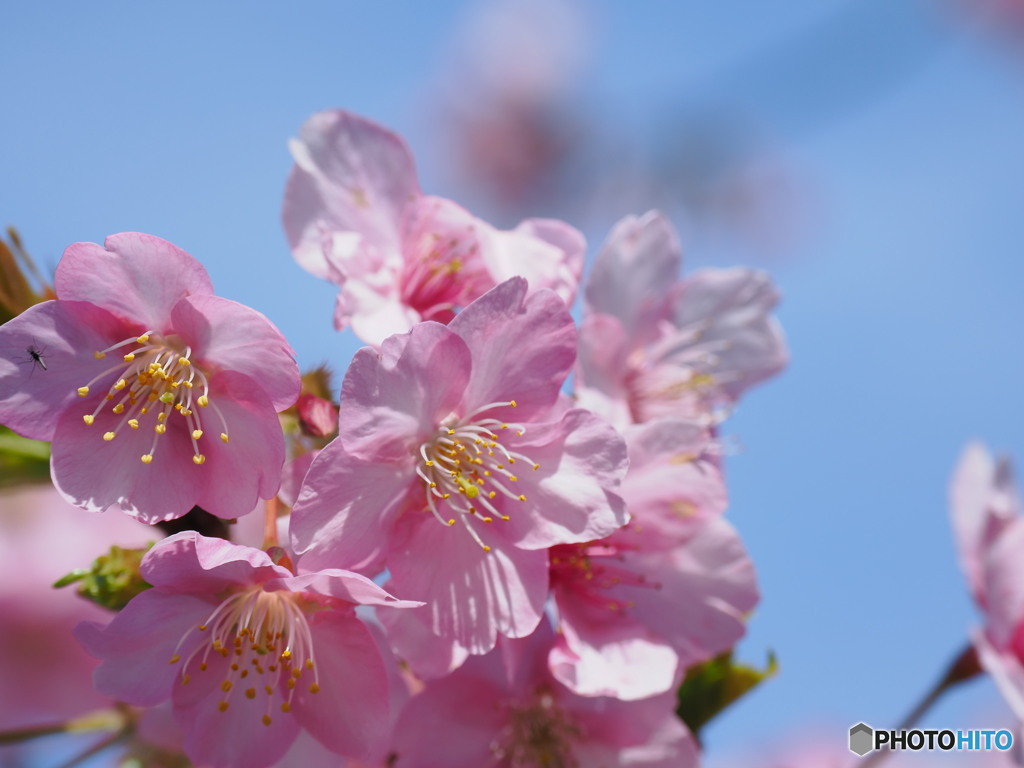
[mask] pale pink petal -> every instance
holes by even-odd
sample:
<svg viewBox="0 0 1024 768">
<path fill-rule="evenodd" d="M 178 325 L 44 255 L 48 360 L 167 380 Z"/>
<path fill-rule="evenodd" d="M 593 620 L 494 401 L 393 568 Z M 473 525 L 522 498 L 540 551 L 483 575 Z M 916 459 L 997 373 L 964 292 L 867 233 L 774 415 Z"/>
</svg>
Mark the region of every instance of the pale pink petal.
<svg viewBox="0 0 1024 768">
<path fill-rule="evenodd" d="M 625 474 L 628 461 L 624 439 L 606 422 L 583 409 L 575 409 L 567 412 L 559 422 L 544 424 L 527 424 L 523 435 L 501 436 L 508 449 L 524 455 L 538 465 L 536 469 L 519 461 L 515 466 L 517 482 L 507 484 L 527 497 L 525 502 L 505 501 L 503 508 L 511 520 L 501 523 L 512 541 L 524 548 L 546 548 L 557 544 L 583 542 L 603 538 L 625 524 L 627 517 L 623 500 L 614 493 Z"/>
<path fill-rule="evenodd" d="M 207 618 L 215 606 L 202 598 L 186 595 L 172 595 L 148 589 L 138 596 L 105 627 L 93 622 L 83 622 L 74 629 L 75 636 L 90 654 L 104 661 L 94 672 L 94 682 L 100 692 L 115 699 L 141 706 L 153 706 L 170 697 L 175 677 L 181 673 L 181 665 L 169 663 L 176 654 L 184 657 L 196 647 L 198 640 L 190 630 Z M 181 647 L 178 642 L 187 635 L 191 635 Z"/>
<path fill-rule="evenodd" d="M 990 544 L 981 565 L 981 574 L 985 613 L 987 619 L 986 634 L 998 648 L 1005 648 L 1011 645 L 1024 624 L 1024 537 L 1024 517 L 1017 516 L 1009 522 L 995 541 Z"/>
<path fill-rule="evenodd" d="M 126 514 L 150 524 L 179 517 L 197 504 L 199 484 L 198 472 L 210 468 L 195 466 L 189 436 L 184 429 L 170 429 L 163 435 L 156 436 L 151 428 L 132 430 L 125 425 L 125 418 L 106 409 L 97 412 L 94 423 L 88 425 L 83 422 L 83 414 L 72 404 L 63 412 L 58 420 L 52 446 L 51 469 L 54 484 L 68 502 L 93 512 L 100 512 L 117 503 Z M 150 464 L 142 463 L 140 456 L 152 453 L 154 458 Z M 110 441 L 103 440 L 103 434 L 113 432 L 117 435 Z"/>
<path fill-rule="evenodd" d="M 360 233 L 369 245 L 380 248 L 397 247 L 399 222 L 404 206 L 420 195 L 412 154 L 401 138 L 375 123 L 348 112 L 332 110 L 316 113 L 302 126 L 299 139 L 292 141 L 290 147 L 296 163 L 289 178 L 285 193 L 283 220 L 289 243 L 301 265 L 320 277 L 328 277 L 328 267 L 317 252 L 326 234 L 335 231 L 354 231 Z"/>
<path fill-rule="evenodd" d="M 228 661 L 215 652 L 208 656 L 209 669 L 193 673 L 187 685 L 175 684 L 173 691 L 175 714 L 185 733 L 184 750 L 194 763 L 222 768 L 267 768 L 282 757 L 294 741 L 301 727 L 294 713 L 284 713 L 279 709 L 284 697 L 280 689 L 275 689 L 268 695 L 259 679 L 253 682 L 255 696 L 250 698 L 235 690 L 229 697 L 220 686 L 229 676 Z M 229 706 L 222 712 L 219 706 L 221 701 L 227 701 Z M 264 716 L 270 717 L 270 725 L 264 725 Z"/>
<path fill-rule="evenodd" d="M 991 675 L 1000 693 L 1018 720 L 1024 720 L 1024 666 L 1014 653 L 997 649 L 982 631 L 974 631 L 972 635 L 973 644 L 978 653 L 979 661 L 983 669 Z"/>
<path fill-rule="evenodd" d="M 694 273 L 675 287 L 673 299 L 673 323 L 685 333 L 698 332 L 699 348 L 711 355 L 711 362 L 703 371 L 712 376 L 720 390 L 733 399 L 737 399 L 743 390 L 779 372 L 789 358 L 779 323 L 772 313 L 779 297 L 767 274 L 757 270 L 734 268 L 730 269 L 705 269 Z"/>
<path fill-rule="evenodd" d="M 282 485 L 277 496 L 283 504 L 289 507 L 294 507 L 302 486 L 305 476 L 320 450 L 312 450 L 286 462 L 282 474 Z"/>
<path fill-rule="evenodd" d="M 669 312 L 668 300 L 671 287 L 676 281 L 681 262 L 681 248 L 674 227 L 659 211 L 650 211 L 641 217 L 627 216 L 614 226 L 597 258 L 587 283 L 586 296 L 588 313 L 614 316 L 620 321 L 632 348 L 653 339 L 658 321 L 667 317 Z"/>
<path fill-rule="evenodd" d="M 355 605 L 387 606 L 393 608 L 417 608 L 423 604 L 415 601 L 400 600 L 366 577 L 353 572 L 335 569 L 326 569 L 311 573 L 301 573 L 297 576 L 290 576 L 280 580 L 267 583 L 264 588 L 270 591 L 280 588 L 294 592 L 307 592 L 331 597 L 349 602 Z"/>
<path fill-rule="evenodd" d="M 227 370 L 246 375 L 266 392 L 277 412 L 290 407 L 298 397 L 300 385 L 299 371 L 292 349 L 282 335 L 264 315 L 246 306 L 221 297 L 205 295 L 185 298 L 174 306 L 171 316 L 174 330 L 194 351 L 196 362 L 205 368 Z"/>
<path fill-rule="evenodd" d="M 420 680 L 430 680 L 446 676 L 461 665 L 469 656 L 468 652 L 457 644 L 435 635 L 429 625 L 431 618 L 429 611 L 384 610 L 378 612 L 377 618 L 386 631 L 388 640 L 395 653 Z"/>
<path fill-rule="evenodd" d="M 403 711 L 396 726 L 393 747 L 397 756 L 395 768 L 496 768 L 502 764 L 491 748 L 494 738 L 504 728 L 507 712 L 496 704 L 507 697 L 500 660 L 496 657 L 472 658 L 460 669 L 460 674 L 437 681 L 424 692 L 412 698 Z"/>
<path fill-rule="evenodd" d="M 55 272 L 55 287 L 59 299 L 87 301 L 109 311 L 120 318 L 141 323 L 144 331 L 169 332 L 172 306 L 188 295 L 212 295 L 213 289 L 205 268 L 190 255 L 173 244 L 152 235 L 130 232 L 107 236 L 103 247 L 93 243 L 75 243 L 67 248 Z"/>
<path fill-rule="evenodd" d="M 109 361 L 96 360 L 93 354 L 130 335 L 133 331 L 107 311 L 84 302 L 48 301 L 33 306 L 0 327 L 0 423 L 31 439 L 52 440 L 59 414 L 67 407 L 81 400 L 76 391 L 110 366 Z M 39 363 L 32 356 L 32 350 L 39 355 Z"/>
<path fill-rule="evenodd" d="M 986 601 L 982 579 L 983 560 L 992 544 L 1012 521 L 1021 514 L 1021 504 L 1017 497 L 1010 466 L 1005 460 L 996 461 L 981 443 L 971 443 L 964 450 L 958 462 L 949 490 L 952 522 L 961 564 L 975 598 L 984 605 Z"/>
<path fill-rule="evenodd" d="M 193 531 L 183 531 L 159 542 L 144 556 L 140 569 L 142 577 L 153 586 L 198 594 L 216 594 L 229 587 L 262 582 L 272 579 L 292 576 L 286 568 L 274 564 L 266 552 L 250 547 L 234 544 L 223 539 L 203 536 Z"/>
<path fill-rule="evenodd" d="M 648 632 L 638 621 L 620 622 L 601 628 L 599 645 L 593 642 L 593 636 L 589 632 L 585 641 L 576 634 L 579 622 L 563 614 L 562 635 L 551 650 L 549 662 L 553 676 L 569 689 L 582 696 L 608 696 L 627 701 L 646 698 L 669 690 L 677 680 L 678 656 L 665 642 L 650 637 Z"/>
<path fill-rule="evenodd" d="M 422 493 L 422 482 L 411 469 L 403 475 L 400 467 L 360 459 L 348 453 L 340 439 L 336 439 L 320 452 L 307 473 L 291 517 L 291 544 L 300 558 L 301 567 L 307 570 L 330 567 L 378 572 L 385 553 L 391 526 L 398 513 L 410 505 L 409 499 Z"/>
<path fill-rule="evenodd" d="M 485 249 L 487 265 L 495 283 L 499 283 L 512 277 L 521 276 L 527 280 L 532 290 L 549 289 L 556 293 L 566 305 L 571 305 L 574 299 L 582 271 L 586 245 L 583 235 L 578 230 L 564 222 L 553 219 L 526 219 L 512 231 L 492 231 L 489 248 Z"/>
<path fill-rule="evenodd" d="M 676 419 L 666 419 L 632 427 L 625 432 L 631 465 L 620 490 L 633 519 L 645 530 L 640 532 L 646 549 L 671 548 L 688 539 L 708 518 L 722 514 L 727 506 L 727 494 L 723 477 L 712 455 L 707 454 L 712 442 L 706 428 L 698 423 Z"/>
<path fill-rule="evenodd" d="M 206 462 L 198 466 L 193 463 L 193 445 L 180 449 L 185 462 L 194 466 L 182 474 L 196 479 L 199 487 L 195 503 L 214 515 L 228 519 L 238 518 L 251 512 L 260 500 L 273 498 L 279 489 L 285 456 L 284 441 L 279 421 L 263 389 L 247 377 L 225 370 L 210 380 L 210 406 L 202 409 L 204 434 L 196 443 Z M 230 436 L 227 443 L 221 438 L 222 430 Z"/>
<path fill-rule="evenodd" d="M 632 614 L 655 634 L 666 641 L 678 652 L 681 665 L 685 668 L 731 648 L 744 634 L 746 616 L 757 604 L 759 596 L 753 564 L 734 529 L 721 517 L 706 520 L 700 531 L 684 545 L 670 552 L 651 555 L 634 554 L 631 559 L 636 569 L 646 574 L 660 589 L 633 589 L 628 591 Z M 628 594 L 623 589 L 621 597 L 626 598 Z"/>
<path fill-rule="evenodd" d="M 342 385 L 339 415 L 339 434 L 343 436 L 346 451 L 359 456 L 408 464 L 416 453 L 419 443 L 434 432 L 440 420 L 450 413 L 457 404 L 469 381 L 471 364 L 470 352 L 461 338 L 441 324 L 429 322 L 416 325 L 409 333 L 388 338 L 379 352 L 366 348 L 359 350 L 353 358 Z"/>
<path fill-rule="evenodd" d="M 320 689 L 316 694 L 301 685 L 297 687 L 293 708 L 294 718 L 329 749 L 346 756 L 363 757 L 376 750 L 387 733 L 389 714 L 389 695 L 387 674 L 377 645 L 359 619 L 334 612 L 325 612 L 315 617 L 310 627 L 316 649 L 316 668 Z"/>
<path fill-rule="evenodd" d="M 521 278 L 512 278 L 499 285 L 468 306 L 448 326 L 466 342 L 472 354 L 473 370 L 461 407 L 463 415 L 490 403 L 516 401 L 518 408 L 492 409 L 487 415 L 512 421 L 528 420 L 554 404 L 558 398 L 559 390 L 575 361 L 576 332 L 573 322 L 564 303 L 550 291 L 540 291 L 527 296 L 528 284 Z"/>
<path fill-rule="evenodd" d="M 443 525 L 425 511 L 418 522 L 409 519 L 396 529 L 402 534 L 393 545 L 389 557 L 393 591 L 405 599 L 426 601 L 429 605 L 419 610 L 431 612 L 430 626 L 436 634 L 463 647 L 471 653 L 485 653 L 493 648 L 497 634 L 520 638 L 533 631 L 540 619 L 548 587 L 547 554 L 545 550 L 527 551 L 511 546 L 496 527 L 468 520 L 491 551 L 485 551 L 459 523 L 452 527 Z"/>
<path fill-rule="evenodd" d="M 591 411 L 621 430 L 636 420 L 636 415 L 632 412 L 627 378 L 629 371 L 629 340 L 620 321 L 612 316 L 591 314 L 582 321 L 579 333 L 579 354 L 575 381 L 578 406 Z"/>
<path fill-rule="evenodd" d="M 389 336 L 408 332 L 421 318 L 417 312 L 403 304 L 396 293 L 381 294 L 367 289 L 365 285 L 354 280 L 350 280 L 339 290 L 334 315 L 334 325 L 338 331 L 350 326 L 357 337 L 366 343 L 376 348 L 380 347 Z"/>
</svg>

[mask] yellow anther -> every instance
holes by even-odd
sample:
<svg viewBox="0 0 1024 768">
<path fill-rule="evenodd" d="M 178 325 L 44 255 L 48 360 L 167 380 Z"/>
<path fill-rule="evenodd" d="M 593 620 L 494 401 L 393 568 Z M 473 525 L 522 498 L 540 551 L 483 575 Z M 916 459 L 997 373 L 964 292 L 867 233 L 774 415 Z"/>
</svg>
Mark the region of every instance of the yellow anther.
<svg viewBox="0 0 1024 768">
<path fill-rule="evenodd" d="M 229 437 L 227 433 L 220 433 L 220 438 L 224 443 L 228 443 L 229 441 Z"/>
<path fill-rule="evenodd" d="M 231 690 L 233 684 L 228 680 L 224 680 L 221 685 L 221 689 L 225 692 L 227 692 Z"/>
<path fill-rule="evenodd" d="M 167 428 L 166 424 L 160 423 L 154 426 L 154 431 L 158 434 L 162 434 L 166 433 Z"/>
<path fill-rule="evenodd" d="M 540 468 L 540 464 L 534 464 L 533 466 L 533 470 L 537 470 Z"/>
<path fill-rule="evenodd" d="M 320 686 L 315 682 L 313 682 L 308 689 L 311 694 L 317 694 L 320 690 Z"/>
<path fill-rule="evenodd" d="M 88 395 L 89 391 L 89 386 L 78 387 L 77 392 L 80 397 L 84 397 Z"/>
<path fill-rule="evenodd" d="M 180 414 L 184 416 L 188 416 L 192 414 L 192 410 L 182 407 L 179 412 L 180 412 Z"/>
<path fill-rule="evenodd" d="M 103 434 L 103 439 L 108 442 L 114 439 L 116 433 L 112 432 L 107 432 Z"/>
<path fill-rule="evenodd" d="M 518 480 L 517 476 L 513 475 L 509 475 L 508 480 L 514 482 Z"/>
<path fill-rule="evenodd" d="M 182 675 L 182 685 L 187 685 L 190 681 L 191 677 L 187 674 Z"/>
<path fill-rule="evenodd" d="M 482 548 L 485 553 L 489 553 L 491 551 L 491 547 L 487 545 L 483 545 L 483 547 Z"/>
<path fill-rule="evenodd" d="M 494 491 L 490 491 L 488 494 L 488 498 L 491 499 L 495 498 L 496 494 L 496 492 Z"/>
<path fill-rule="evenodd" d="M 218 705 L 218 710 L 221 712 L 226 712 L 230 704 L 226 701 L 221 701 Z"/>
<path fill-rule="evenodd" d="M 157 418 L 160 423 L 165 422 L 167 418 L 167 414 L 166 412 L 162 412 L 158 414 Z"/>
<path fill-rule="evenodd" d="M 517 407 L 517 403 L 515 400 L 511 400 L 509 404 L 512 407 Z"/>
<path fill-rule="evenodd" d="M 264 689 L 268 696 L 273 694 L 273 688 L 269 685 L 265 685 Z"/>
<path fill-rule="evenodd" d="M 196 465 L 200 465 L 204 464 L 206 459 L 205 455 L 201 454 L 195 454 L 193 457 L 193 461 Z M 524 498 L 525 501 L 525 497 Z"/>
<path fill-rule="evenodd" d="M 254 699 L 257 693 L 255 688 L 250 688 L 245 691 L 246 697 L 250 699 Z"/>
<path fill-rule="evenodd" d="M 290 711 L 290 703 L 286 701 L 281 704 L 281 711 L 285 713 L 289 713 Z"/>
<path fill-rule="evenodd" d="M 120 378 L 115 384 L 113 388 L 116 390 L 120 390 L 124 388 L 128 384 L 124 378 Z"/>
<path fill-rule="evenodd" d="M 94 423 L 94 416 L 90 414 L 83 415 L 83 420 L 85 424 L 90 425 Z"/>
<path fill-rule="evenodd" d="M 170 658 L 169 662 L 170 664 L 174 664 L 180 661 L 180 655 L 176 654 Z"/>
<path fill-rule="evenodd" d="M 148 464 L 152 462 L 153 458 L 153 454 L 143 454 L 140 458 L 144 464 Z"/>
<path fill-rule="evenodd" d="M 527 497 L 523 494 L 522 494 L 518 496 L 518 499 L 521 501 L 526 501 L 527 499 Z"/>
<path fill-rule="evenodd" d="M 307 659 L 305 663 L 305 667 L 308 669 L 313 669 L 314 667 L 314 663 L 311 659 Z"/>
<path fill-rule="evenodd" d="M 127 423 L 133 429 L 138 429 L 139 427 L 139 423 L 137 419 L 129 419 Z"/>
<path fill-rule="evenodd" d="M 501 518 L 504 521 L 509 521 L 510 519 L 511 518 L 507 515 L 502 515 Z"/>
<path fill-rule="evenodd" d="M 97 360 L 104 359 L 106 355 L 106 353 L 102 351 L 95 351 L 94 354 L 94 358 Z"/>
<path fill-rule="evenodd" d="M 137 342 L 141 344 L 145 344 L 149 341 L 150 337 L 148 334 L 143 334 L 137 338 Z"/>
<path fill-rule="evenodd" d="M 447 524 L 452 527 L 455 523 L 456 522 L 454 518 L 447 520 Z"/>
<path fill-rule="evenodd" d="M 272 720 L 270 716 L 265 714 L 262 717 L 262 721 L 265 726 L 269 726 L 272 724 Z"/>
<path fill-rule="evenodd" d="M 168 405 L 174 403 L 175 396 L 173 392 L 167 391 L 160 395 L 159 398 L 161 402 Z"/>
<path fill-rule="evenodd" d="M 200 429 L 196 429 L 191 432 L 193 438 L 197 440 L 201 438 L 204 432 Z"/>
<path fill-rule="evenodd" d="M 179 357 L 178 362 L 178 364 L 184 366 L 188 366 L 191 364 L 189 359 L 184 357 Z"/>
<path fill-rule="evenodd" d="M 114 413 L 119 414 L 123 412 L 124 411 L 124 407 L 123 403 L 118 403 L 120 404 L 115 405 L 112 410 Z"/>
<path fill-rule="evenodd" d="M 425 464 L 428 467 L 432 467 L 435 465 L 434 461 L 430 460 L 427 460 Z"/>
<path fill-rule="evenodd" d="M 206 407 L 209 403 L 209 398 L 205 395 L 201 395 L 197 400 L 197 404 L 201 407 Z"/>
<path fill-rule="evenodd" d="M 135 357 L 135 353 L 128 353 L 123 356 L 123 360 L 126 362 L 130 362 L 134 361 Z"/>
<path fill-rule="evenodd" d="M 286 649 L 280 656 L 281 661 L 285 661 L 291 658 L 291 651 Z"/>
</svg>

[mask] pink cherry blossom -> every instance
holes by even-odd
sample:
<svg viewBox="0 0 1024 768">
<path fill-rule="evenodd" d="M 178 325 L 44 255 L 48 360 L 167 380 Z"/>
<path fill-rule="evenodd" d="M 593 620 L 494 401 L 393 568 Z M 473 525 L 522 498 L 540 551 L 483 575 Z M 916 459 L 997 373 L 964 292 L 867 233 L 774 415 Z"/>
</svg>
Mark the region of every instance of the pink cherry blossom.
<svg viewBox="0 0 1024 768">
<path fill-rule="evenodd" d="M 717 419 L 716 409 L 733 403 L 744 390 L 783 369 L 788 356 L 779 326 L 771 312 L 779 298 L 765 273 L 748 269 L 705 269 L 677 281 L 681 252 L 674 228 L 660 213 L 652 211 L 639 218 L 629 215 L 614 227 L 597 258 L 586 289 L 586 312 L 580 333 L 580 357 L 577 371 L 579 403 L 621 426 L 673 415 Z"/>
<path fill-rule="evenodd" d="M 609 425 L 586 411 L 575 409 L 548 414 L 559 401 L 559 389 L 574 360 L 574 325 L 562 301 L 548 290 L 528 295 L 525 279 L 511 278 L 470 305 L 448 326 L 428 322 L 387 340 L 379 353 L 367 347 L 357 353 L 342 384 L 338 436 L 313 462 L 293 511 L 292 535 L 296 550 L 314 567 L 345 567 L 375 573 L 387 566 L 395 592 L 430 604 L 420 615 L 433 633 L 476 654 L 492 649 L 497 634 L 525 636 L 538 624 L 548 589 L 547 548 L 558 544 L 590 541 L 607 535 L 626 522 L 622 501 L 615 493 L 626 467 L 625 444 Z"/>
<path fill-rule="evenodd" d="M 0 328 L 0 421 L 28 438 L 53 441 L 52 468 L 55 485 L 72 504 L 97 512 L 117 503 L 127 513 L 149 523 L 179 517 L 197 505 L 220 517 L 233 518 L 249 513 L 260 498 L 272 498 L 279 486 L 285 448 L 276 413 L 291 405 L 299 393 L 299 374 L 289 345 L 265 316 L 247 307 L 214 295 L 206 270 L 194 258 L 170 243 L 148 234 L 126 233 L 109 236 L 104 246 L 79 242 L 67 248 L 54 276 L 58 299 L 35 305 Z M 18 356 L 26 347 L 36 349 L 47 363 L 44 371 L 23 364 Z"/>
<path fill-rule="evenodd" d="M 453 202 L 421 194 L 411 153 L 401 138 L 371 121 L 336 109 L 315 114 L 302 127 L 299 138 L 290 145 L 296 163 L 286 185 L 283 222 L 295 259 L 308 271 L 339 286 L 334 325 L 340 330 L 349 325 L 362 340 L 377 346 L 390 334 L 405 332 L 421 319 L 448 323 L 455 313 L 498 283 L 517 274 L 526 277 L 534 289 L 550 288 L 570 304 L 581 274 L 585 244 L 581 233 L 561 221 L 529 218 L 512 231 L 500 231 L 472 215 Z"/>
<path fill-rule="evenodd" d="M 562 545 L 551 549 L 551 585 L 562 632 L 550 655 L 551 670 L 558 680 L 581 695 L 603 695 L 632 700 L 668 691 L 677 685 L 685 669 L 732 647 L 745 634 L 745 615 L 756 606 L 758 595 L 753 566 L 733 528 L 718 516 L 724 506 L 724 483 L 713 460 L 707 454 L 710 439 L 704 430 L 692 424 L 665 420 L 644 425 L 627 433 L 631 462 L 622 490 L 631 519 L 625 527 L 600 540 L 584 544 Z"/>
<path fill-rule="evenodd" d="M 394 737 L 395 768 L 535 768 L 539 766 L 588 766 L 646 768 L 691 768 L 699 765 L 696 745 L 682 722 L 674 716 L 675 696 L 671 693 L 627 703 L 613 698 L 577 696 L 562 685 L 547 671 L 546 658 L 555 635 L 544 622 L 533 636 L 517 640 L 502 640 L 497 649 L 486 656 L 473 657 L 448 677 L 428 683 L 424 691 L 413 697 L 399 718 Z"/>
<path fill-rule="evenodd" d="M 390 697 L 388 675 L 378 645 L 353 610 L 357 604 L 408 608 L 420 604 L 397 600 L 363 576 L 340 570 L 294 573 L 273 562 L 265 552 L 184 531 L 160 542 L 142 559 L 141 574 L 154 588 L 139 595 L 107 625 L 82 623 L 75 633 L 89 652 L 104 660 L 94 676 L 98 691 L 135 705 L 152 706 L 168 699 L 185 734 L 184 749 L 194 762 L 216 768 L 262 768 L 278 762 L 303 730 L 336 754 L 358 757 L 372 753 L 386 735 Z"/>
<path fill-rule="evenodd" d="M 1000 691 L 1017 717 L 1024 722 L 1024 559 L 1020 556 L 1024 548 L 1024 512 L 1009 462 L 1004 459 L 995 460 L 982 445 L 975 443 L 967 446 L 956 469 L 950 488 L 952 519 L 962 566 L 975 599 L 984 614 L 985 626 L 972 634 L 981 666 L 991 674 Z"/>
</svg>

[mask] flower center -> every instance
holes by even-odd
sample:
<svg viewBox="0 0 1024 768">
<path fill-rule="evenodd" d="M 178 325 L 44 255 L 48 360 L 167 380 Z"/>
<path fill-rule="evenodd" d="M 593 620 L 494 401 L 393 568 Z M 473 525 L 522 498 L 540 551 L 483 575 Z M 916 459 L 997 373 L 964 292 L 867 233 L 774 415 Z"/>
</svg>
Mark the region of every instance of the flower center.
<svg viewBox="0 0 1024 768">
<path fill-rule="evenodd" d="M 491 418 L 478 418 L 480 414 L 497 407 L 517 407 L 513 400 L 487 404 L 452 424 L 439 426 L 435 437 L 421 444 L 419 450 L 422 462 L 417 465 L 416 472 L 426 483 L 426 505 L 437 520 L 451 527 L 459 518 L 476 542 L 488 553 L 491 549 L 482 540 L 470 524 L 470 518 L 474 517 L 484 523 L 492 523 L 495 519 L 507 521 L 511 518 L 499 509 L 499 495 L 518 502 L 526 502 L 526 495 L 514 491 L 509 487 L 519 481 L 513 470 L 519 461 L 537 471 L 540 466 L 525 455 L 508 449 L 501 441 L 499 434 L 511 428 L 520 437 L 526 430 L 521 424 L 512 424 Z M 438 508 L 438 501 L 443 501 L 449 511 L 457 513 L 456 517 L 444 516 Z"/>
<path fill-rule="evenodd" d="M 466 223 L 453 227 L 450 223 L 437 220 L 445 214 L 428 206 L 409 225 L 403 246 L 407 256 L 400 279 L 401 301 L 417 311 L 422 319 L 447 323 L 453 318 L 456 311 L 484 292 L 489 286 L 478 265 L 479 238 L 474 223 Z"/>
<path fill-rule="evenodd" d="M 491 745 L 491 752 L 509 768 L 576 768 L 580 765 L 572 753 L 572 743 L 580 738 L 581 732 L 564 711 L 558 706 L 549 692 L 543 690 L 532 703 L 525 707 L 509 706 L 509 721 Z"/>
<path fill-rule="evenodd" d="M 313 642 L 306 616 L 295 593 L 285 591 L 267 592 L 257 586 L 230 596 L 219 605 L 204 622 L 186 633 L 181 639 L 169 663 L 176 664 L 182 660 L 178 652 L 194 630 L 206 634 L 206 638 L 184 661 L 179 680 L 182 685 L 188 685 L 193 674 L 208 672 L 211 653 L 217 653 L 230 662 L 220 687 L 224 695 L 218 706 L 220 712 L 227 712 L 234 690 L 243 690 L 246 698 L 267 697 L 262 723 L 269 726 L 274 702 L 284 686 L 288 693 L 279 706 L 281 712 L 290 713 L 295 690 L 305 674 L 313 677 L 307 689 L 312 695 L 320 691 L 318 670 L 315 663 Z"/>
<path fill-rule="evenodd" d="M 118 350 L 120 361 L 96 376 L 87 384 L 77 389 L 79 396 L 88 397 L 92 386 L 115 373 L 118 377 L 95 410 L 82 416 L 86 425 L 92 425 L 97 415 L 109 405 L 111 412 L 122 417 L 115 428 L 104 433 L 103 440 L 110 441 L 126 428 L 133 430 L 151 427 L 154 434 L 150 449 L 139 457 L 144 464 L 152 463 L 160 435 L 167 433 L 169 418 L 176 414 L 184 421 L 177 421 L 190 433 L 194 463 L 199 466 L 207 460 L 198 443 L 205 433 L 199 410 L 210 406 L 221 426 L 220 438 L 225 444 L 229 441 L 227 425 L 222 413 L 210 399 L 207 376 L 191 361 L 192 349 L 186 345 L 183 352 L 168 339 L 150 331 L 139 336 L 126 339 L 94 354 L 97 360 L 106 358 L 107 354 Z"/>
<path fill-rule="evenodd" d="M 625 564 L 624 551 L 631 548 L 619 543 L 604 540 L 580 544 L 557 545 L 550 550 L 550 581 L 552 590 L 571 593 L 573 600 L 587 603 L 620 614 L 633 607 L 632 601 L 609 594 L 608 590 L 620 587 L 639 587 L 660 589 L 660 584 L 647 579 L 644 575 L 629 569 Z"/>
</svg>

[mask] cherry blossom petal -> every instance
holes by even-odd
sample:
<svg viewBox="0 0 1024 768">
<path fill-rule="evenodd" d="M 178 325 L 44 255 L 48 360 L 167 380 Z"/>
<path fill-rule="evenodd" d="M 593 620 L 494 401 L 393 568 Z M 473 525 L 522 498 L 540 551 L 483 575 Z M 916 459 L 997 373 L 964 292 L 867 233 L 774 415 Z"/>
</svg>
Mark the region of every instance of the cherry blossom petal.
<svg viewBox="0 0 1024 768">
<path fill-rule="evenodd" d="M 398 528 L 402 535 L 393 546 L 389 559 L 394 592 L 407 599 L 422 600 L 428 604 L 422 611 L 430 611 L 432 631 L 475 654 L 484 653 L 493 648 L 498 633 L 512 637 L 522 637 L 533 631 L 541 617 L 548 587 L 546 550 L 530 551 L 518 549 L 505 541 L 497 527 L 472 523 L 491 550 L 486 552 L 461 526 L 443 526 L 427 513 L 423 517 L 417 525 L 408 519 Z"/>
<path fill-rule="evenodd" d="M 517 465 L 517 482 L 511 486 L 527 497 L 525 502 L 503 504 L 511 520 L 500 523 L 509 529 L 508 536 L 519 546 L 530 549 L 550 547 L 557 544 L 583 542 L 603 538 L 625 524 L 627 518 L 624 501 L 614 493 L 625 474 L 628 462 L 625 442 L 619 434 L 603 420 L 584 410 L 576 409 L 567 412 L 559 422 L 544 424 L 529 424 L 522 436 L 511 436 L 504 440 L 509 449 L 528 456 L 539 468 Z"/>
<path fill-rule="evenodd" d="M 193 348 L 202 351 L 199 362 L 245 375 L 259 384 L 269 397 L 276 411 L 284 410 L 294 404 L 298 396 L 300 384 L 297 365 L 293 351 L 283 336 L 262 313 L 236 302 L 218 296 L 204 295 L 185 298 L 174 306 L 171 317 L 175 331 Z"/>
<path fill-rule="evenodd" d="M 172 307 L 182 298 L 192 295 L 211 295 L 213 288 L 205 268 L 185 251 L 158 237 L 142 233 L 130 232 L 108 236 L 103 246 L 92 243 L 75 243 L 67 248 L 55 272 L 55 287 L 59 299 L 86 301 L 103 308 L 122 319 L 140 322 L 146 330 L 161 332 L 168 331 Z"/>
<path fill-rule="evenodd" d="M 522 278 L 512 278 L 499 285 L 471 304 L 450 323 L 449 328 L 463 339 L 472 353 L 473 370 L 461 407 L 461 413 L 468 413 L 490 403 L 516 401 L 518 408 L 493 409 L 488 415 L 513 421 L 529 420 L 556 402 L 560 388 L 575 361 L 576 334 L 573 322 L 564 303 L 550 291 L 539 291 L 527 297 L 528 285 Z"/>
<path fill-rule="evenodd" d="M 100 692 L 113 698 L 140 706 L 153 706 L 166 699 L 176 676 L 181 674 L 181 666 L 169 663 L 174 655 L 191 652 L 198 641 L 179 647 L 179 640 L 207 617 L 214 606 L 204 599 L 188 595 L 162 593 L 156 590 L 147 590 L 131 600 L 131 608 L 117 613 L 107 627 L 94 622 L 83 622 L 74 629 L 75 636 L 90 654 L 105 661 L 94 672 L 94 682 Z"/>
<path fill-rule="evenodd" d="M 390 337 L 379 352 L 365 348 L 356 353 L 343 381 L 339 417 L 339 433 L 343 436 L 346 452 L 387 461 L 408 461 L 418 445 L 457 404 L 470 378 L 471 358 L 465 342 L 445 326 L 433 322 L 416 325 L 408 334 Z"/>
<path fill-rule="evenodd" d="M 60 412 L 80 399 L 76 390 L 108 367 L 110 363 L 95 359 L 93 353 L 132 333 L 125 323 L 103 309 L 84 302 L 48 301 L 33 306 L 0 327 L 0 422 L 22 435 L 36 440 L 52 440 Z M 33 360 L 31 350 L 39 354 L 40 362 Z"/>
<path fill-rule="evenodd" d="M 676 280 L 681 262 L 681 249 L 675 229 L 659 211 L 651 211 L 641 217 L 627 216 L 615 225 L 598 255 L 587 284 L 586 297 L 588 313 L 614 316 L 621 323 L 632 348 L 653 339 L 658 321 L 668 316 L 668 300 L 670 288 Z"/>
<path fill-rule="evenodd" d="M 291 532 L 292 544 L 303 569 L 338 567 L 376 572 L 385 553 L 391 525 L 398 514 L 409 505 L 407 500 L 413 492 L 420 490 L 421 482 L 410 469 L 403 478 L 395 467 L 358 458 L 348 453 L 340 439 L 336 439 L 320 452 L 310 468 L 292 512 Z"/>
</svg>

